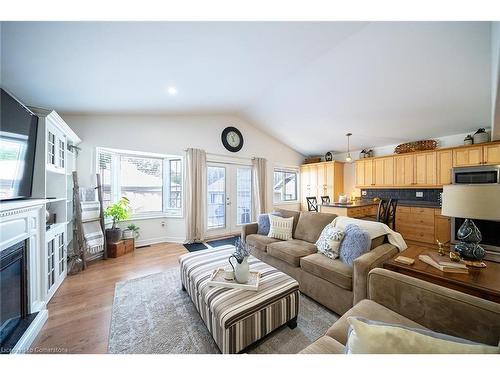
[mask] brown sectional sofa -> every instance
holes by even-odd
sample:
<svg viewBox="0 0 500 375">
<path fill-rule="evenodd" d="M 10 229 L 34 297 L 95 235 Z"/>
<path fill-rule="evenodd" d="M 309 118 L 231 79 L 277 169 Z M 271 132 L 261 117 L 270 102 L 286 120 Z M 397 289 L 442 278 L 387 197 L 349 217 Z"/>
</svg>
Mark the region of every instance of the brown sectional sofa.
<svg viewBox="0 0 500 375">
<path fill-rule="evenodd" d="M 378 268 L 368 272 L 368 293 L 367 298 L 359 302 L 334 323 L 327 333 L 302 351 L 303 354 L 340 354 L 344 353 L 347 340 L 348 326 L 347 317 L 354 316 L 394 324 L 398 324 L 413 328 L 423 328 L 485 344 L 495 346 L 499 345 L 500 335 L 500 304 L 473 296 L 424 281 L 384 269 Z"/>
<path fill-rule="evenodd" d="M 293 240 L 284 241 L 257 234 L 257 223 L 246 224 L 242 229 L 242 238 L 250 247 L 254 256 L 295 278 L 299 282 L 300 291 L 339 314 L 343 314 L 358 302 L 366 298 L 368 272 L 394 256 L 398 251 L 396 247 L 386 242 L 384 236 L 372 240 L 372 250 L 356 259 L 352 267 L 338 260 L 332 260 L 317 252 L 315 244 L 325 226 L 334 219 L 337 215 L 314 212 L 301 212 L 278 209 L 283 217 L 294 217 L 294 224 L 292 234 Z"/>
</svg>

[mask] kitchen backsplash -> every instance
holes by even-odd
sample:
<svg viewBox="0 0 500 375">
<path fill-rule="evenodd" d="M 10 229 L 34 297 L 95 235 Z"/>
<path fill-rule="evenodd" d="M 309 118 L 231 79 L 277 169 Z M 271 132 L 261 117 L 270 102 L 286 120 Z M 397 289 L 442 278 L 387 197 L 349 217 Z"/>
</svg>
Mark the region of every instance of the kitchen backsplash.
<svg viewBox="0 0 500 375">
<path fill-rule="evenodd" d="M 377 197 L 382 199 L 386 199 L 393 198 L 406 201 L 440 202 L 440 193 L 442 193 L 442 189 L 374 189 L 361 189 L 361 195 L 362 199 L 371 199 Z M 422 195 L 421 197 L 416 194 Z"/>
</svg>

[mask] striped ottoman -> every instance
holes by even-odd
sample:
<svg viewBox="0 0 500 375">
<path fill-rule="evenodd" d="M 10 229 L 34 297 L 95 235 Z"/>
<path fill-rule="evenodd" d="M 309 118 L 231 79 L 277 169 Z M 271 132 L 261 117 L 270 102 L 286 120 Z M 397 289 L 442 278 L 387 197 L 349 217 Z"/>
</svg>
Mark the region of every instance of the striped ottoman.
<svg viewBox="0 0 500 375">
<path fill-rule="evenodd" d="M 250 270 L 261 272 L 261 280 L 258 292 L 218 287 L 208 287 L 207 283 L 213 270 L 227 265 L 229 256 L 235 251 L 233 246 L 217 249 L 210 249 L 186 254 L 180 257 L 180 266 L 182 285 L 191 298 L 199 313 L 222 353 L 237 353 L 281 326 L 287 323 L 291 328 L 295 328 L 299 305 L 299 285 L 294 279 L 252 256 L 249 259 Z"/>
</svg>

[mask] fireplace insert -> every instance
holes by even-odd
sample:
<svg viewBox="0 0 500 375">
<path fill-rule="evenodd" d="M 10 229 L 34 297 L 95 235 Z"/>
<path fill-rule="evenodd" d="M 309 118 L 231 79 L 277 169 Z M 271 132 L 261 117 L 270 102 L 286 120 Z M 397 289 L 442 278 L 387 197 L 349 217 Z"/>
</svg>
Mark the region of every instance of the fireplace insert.
<svg viewBox="0 0 500 375">
<path fill-rule="evenodd" d="M 26 241 L 22 241 L 0 252 L 0 347 L 2 352 L 8 351 L 19 337 L 15 338 L 16 333 L 23 324 L 28 315 L 28 285 L 27 270 Z"/>
</svg>

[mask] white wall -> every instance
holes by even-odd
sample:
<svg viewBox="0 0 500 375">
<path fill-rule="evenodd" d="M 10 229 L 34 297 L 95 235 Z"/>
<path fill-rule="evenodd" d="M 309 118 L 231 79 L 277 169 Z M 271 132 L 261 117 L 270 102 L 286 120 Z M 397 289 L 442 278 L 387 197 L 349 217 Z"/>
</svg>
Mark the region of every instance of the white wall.
<svg viewBox="0 0 500 375">
<path fill-rule="evenodd" d="M 63 118 L 82 140 L 80 146 L 82 150 L 77 160 L 77 168 L 81 186 L 91 186 L 95 184 L 95 148 L 99 146 L 119 149 L 175 155 L 185 155 L 184 150 L 189 147 L 204 149 L 207 153 L 222 155 L 229 157 L 247 158 L 248 163 L 251 157 L 265 157 L 268 162 L 268 208 L 272 207 L 272 196 L 273 166 L 298 167 L 303 161 L 303 156 L 238 117 L 222 115 L 87 115 L 63 114 Z M 185 220 L 176 218 L 133 220 L 141 229 L 140 244 L 166 241 L 183 242 L 185 238 Z M 221 131 L 228 126 L 235 126 L 242 132 L 244 139 L 243 149 L 236 154 L 228 152 L 221 143 Z M 291 204 L 289 209 L 296 209 L 300 206 Z"/>
<path fill-rule="evenodd" d="M 346 194 L 360 196 L 360 189 L 355 188 L 355 163 L 345 163 L 344 168 L 344 193 Z M 453 147 L 463 145 L 463 141 L 467 134 L 473 134 L 478 129 L 471 129 L 471 131 L 467 133 L 459 134 L 448 136 L 434 138 L 438 143 L 438 148 Z M 381 147 L 373 148 L 374 156 L 379 156 L 392 155 L 397 144 L 390 145 Z M 346 153 L 337 153 L 333 155 L 335 160 L 345 161 Z M 350 152 L 353 160 L 359 160 L 360 150 Z M 486 129 L 488 133 L 492 129 Z"/>
<path fill-rule="evenodd" d="M 492 70 L 491 74 L 492 104 L 491 114 L 492 128 L 492 139 L 496 140 L 500 140 L 500 97 L 498 97 L 499 75 L 500 63 L 500 22 L 492 22 L 491 31 L 491 47 L 492 57 L 491 66 Z"/>
</svg>

